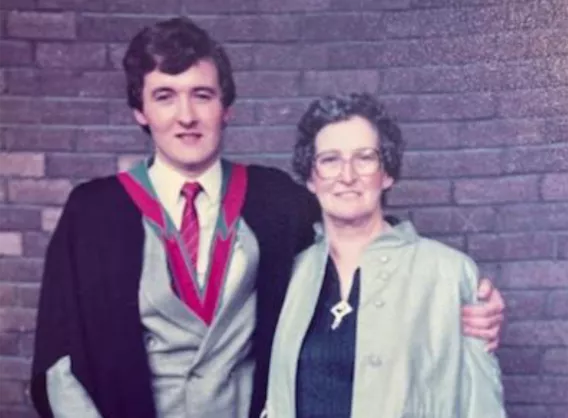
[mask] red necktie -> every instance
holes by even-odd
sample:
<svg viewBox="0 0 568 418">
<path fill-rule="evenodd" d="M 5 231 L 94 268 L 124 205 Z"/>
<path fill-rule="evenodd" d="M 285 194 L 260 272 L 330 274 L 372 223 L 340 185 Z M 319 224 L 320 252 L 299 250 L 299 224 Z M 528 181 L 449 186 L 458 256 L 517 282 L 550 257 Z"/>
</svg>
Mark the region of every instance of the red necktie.
<svg viewBox="0 0 568 418">
<path fill-rule="evenodd" d="M 193 266 L 197 271 L 197 264 L 199 249 L 199 224 L 195 204 L 195 198 L 201 190 L 200 184 L 196 182 L 186 182 L 182 188 L 182 193 L 185 197 L 186 201 L 185 207 L 183 213 L 181 225 L 181 236 L 192 262 Z"/>
</svg>

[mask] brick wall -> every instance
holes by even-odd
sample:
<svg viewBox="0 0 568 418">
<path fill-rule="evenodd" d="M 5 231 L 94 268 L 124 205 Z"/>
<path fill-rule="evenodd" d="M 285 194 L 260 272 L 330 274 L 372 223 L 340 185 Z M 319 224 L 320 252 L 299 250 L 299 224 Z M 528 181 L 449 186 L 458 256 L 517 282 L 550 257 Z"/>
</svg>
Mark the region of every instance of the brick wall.
<svg viewBox="0 0 568 418">
<path fill-rule="evenodd" d="M 125 103 L 120 63 L 125 44 L 140 26 L 171 15 L 189 14 L 227 45 L 236 70 L 239 98 L 226 143 L 227 154 L 245 161 L 258 161 L 287 169 L 294 125 L 310 98 L 328 92 L 363 90 L 379 92 L 402 123 L 409 146 L 404 168 L 404 179 L 392 192 L 391 203 L 397 213 L 411 217 L 422 232 L 469 252 L 495 280 L 507 298 L 509 319 L 499 354 L 504 372 L 509 413 L 512 418 L 567 418 L 568 412 L 568 0 L 26 0 L 1 0 L 0 11 L 0 417 L 32 417 L 26 390 L 43 253 L 71 186 L 85 179 L 114 172 L 149 151 L 149 142 L 134 125 Z"/>
</svg>

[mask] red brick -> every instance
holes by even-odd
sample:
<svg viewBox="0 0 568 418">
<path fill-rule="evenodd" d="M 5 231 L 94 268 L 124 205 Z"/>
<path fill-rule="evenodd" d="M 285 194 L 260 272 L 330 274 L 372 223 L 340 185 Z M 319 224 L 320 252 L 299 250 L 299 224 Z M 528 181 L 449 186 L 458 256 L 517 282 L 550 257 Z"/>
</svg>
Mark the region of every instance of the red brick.
<svg viewBox="0 0 568 418">
<path fill-rule="evenodd" d="M 106 124 L 108 121 L 108 107 L 105 102 L 95 101 L 90 101 L 50 100 L 42 103 L 43 108 L 41 121 L 46 124 L 60 124 L 81 125 Z"/>
<path fill-rule="evenodd" d="M 486 261 L 513 260 L 518 260 L 550 258 L 554 255 L 554 244 L 547 233 L 524 234 L 520 233 L 499 235 L 486 233 L 482 234 L 473 234 L 468 237 L 468 252 L 474 259 Z"/>
<path fill-rule="evenodd" d="M 105 7 L 105 0 L 91 0 L 87 1 L 81 0 L 36 0 L 40 8 L 45 9 L 70 10 L 89 11 L 94 12 L 99 11 L 103 11 Z"/>
<path fill-rule="evenodd" d="M 493 117 L 495 113 L 495 103 L 491 94 L 479 93 L 468 93 L 464 94 L 418 95 L 404 96 L 394 96 L 386 98 L 383 100 L 392 115 L 396 116 L 401 121 L 440 121 L 460 119 L 460 120 L 486 118 Z"/>
<path fill-rule="evenodd" d="M 80 76 L 77 69 L 71 69 L 59 68 L 49 69 L 41 69 L 38 76 L 40 85 L 39 89 L 44 96 L 54 96 L 58 97 L 65 96 L 78 96 L 80 89 Z"/>
<path fill-rule="evenodd" d="M 101 156 L 77 154 L 52 154 L 47 156 L 46 167 L 46 175 L 49 177 L 84 178 L 97 177 L 109 175 L 114 173 L 116 165 L 116 160 L 114 156 Z"/>
<path fill-rule="evenodd" d="M 0 10 L 29 10 L 35 8 L 35 0 L 5 0 L 0 3 Z"/>
<path fill-rule="evenodd" d="M 261 70 L 287 70 L 308 69 L 312 70 L 317 69 L 326 69 L 329 63 L 328 56 L 328 45 L 324 44 L 293 45 L 277 44 L 258 44 L 253 48 L 254 58 L 254 68 Z"/>
<path fill-rule="evenodd" d="M 110 61 L 112 68 L 118 70 L 122 70 L 122 61 L 126 51 L 127 47 L 127 43 L 121 43 L 119 44 L 115 43 L 111 43 L 108 47 L 109 51 L 109 55 Z"/>
<path fill-rule="evenodd" d="M 14 284 L 8 283 L 4 283 L 0 282 L 0 306 L 6 307 L 11 306 L 16 306 L 18 297 L 17 296 L 17 288 Z"/>
<path fill-rule="evenodd" d="M 228 120 L 229 125 L 233 126 L 240 125 L 256 125 L 256 107 L 254 102 L 250 101 L 238 100 L 234 106 L 230 109 L 229 122 Z"/>
<path fill-rule="evenodd" d="M 555 346 L 568 344 L 568 321 L 554 320 L 529 320 L 509 323 L 503 334 L 503 345 L 518 346 Z"/>
<path fill-rule="evenodd" d="M 547 300 L 547 292 L 543 291 L 532 291 L 524 290 L 522 291 L 503 291 L 502 293 L 506 303 L 507 309 L 507 319 L 536 319 L 541 318 L 544 313 Z"/>
<path fill-rule="evenodd" d="M 27 286 L 23 286 L 19 288 L 19 303 L 21 307 L 26 308 L 31 308 L 36 309 L 38 305 L 40 292 L 40 284 L 38 283 L 36 284 L 31 284 Z"/>
<path fill-rule="evenodd" d="M 119 98 L 125 97 L 125 91 L 126 91 L 124 75 L 120 72 L 115 71 L 111 72 L 86 72 L 81 75 L 80 82 L 79 95 L 83 97 L 96 97 Z"/>
<path fill-rule="evenodd" d="M 452 207 L 450 208 L 418 208 L 412 211 L 412 219 L 417 229 L 424 233 L 444 233 L 467 232 L 474 232 L 491 231 L 495 223 L 495 209 L 488 207 Z"/>
<path fill-rule="evenodd" d="M 555 318 L 563 318 L 568 319 L 568 278 L 565 281 L 565 290 L 559 290 L 553 291 L 550 295 L 547 307 L 547 316 Z"/>
<path fill-rule="evenodd" d="M 568 270 L 568 261 L 522 261 L 518 262 L 503 263 L 502 267 L 502 272 L 500 284 L 503 288 L 514 288 L 518 289 L 533 288 L 551 288 L 564 287 L 568 285 L 568 277 L 566 273 Z"/>
<path fill-rule="evenodd" d="M 91 70 L 104 68 L 106 64 L 106 50 L 105 45 L 93 43 L 73 43 L 69 44 L 61 43 L 38 43 L 36 55 L 39 67 L 50 68 L 63 68 L 86 69 Z"/>
<path fill-rule="evenodd" d="M 33 231 L 23 233 L 23 252 L 24 256 L 29 257 L 39 257 L 43 258 L 45 256 L 47 248 L 50 238 L 50 234 L 43 232 Z"/>
<path fill-rule="evenodd" d="M 6 201 L 7 197 L 7 187 L 5 182 L 0 179 L 0 202 L 2 202 Z"/>
<path fill-rule="evenodd" d="M 309 103 L 307 100 L 299 99 L 292 99 L 288 100 L 283 100 L 260 102 L 257 104 L 256 111 L 259 125 L 296 125 L 302 115 L 303 115 L 307 108 Z"/>
<path fill-rule="evenodd" d="M 410 124 L 400 123 L 403 137 L 407 144 L 408 150 L 422 150 L 452 148 L 462 147 L 462 145 L 457 136 L 457 124 L 453 123 L 414 123 Z"/>
<path fill-rule="evenodd" d="M 511 173 L 538 172 L 544 172 L 568 170 L 568 144 L 557 144 L 549 146 L 525 148 L 513 148 L 506 150 L 503 156 L 503 166 L 506 172 Z"/>
<path fill-rule="evenodd" d="M 349 93 L 355 91 L 377 92 L 379 88 L 379 75 L 377 71 L 373 70 L 345 70 L 343 71 L 308 71 L 304 73 L 301 91 L 305 95 L 318 95 Z"/>
<path fill-rule="evenodd" d="M 449 181 L 439 180 L 404 180 L 395 185 L 388 195 L 388 206 L 422 205 L 445 204 L 450 203 L 451 195 L 451 185 Z"/>
<path fill-rule="evenodd" d="M 112 125 L 119 125 L 138 126 L 134 119 L 132 110 L 127 105 L 124 100 L 111 100 L 108 102 L 109 110 L 109 123 Z M 136 128 L 136 132 L 142 132 L 141 128 Z"/>
<path fill-rule="evenodd" d="M 297 96 L 299 89 L 299 73 L 295 72 L 237 72 L 235 75 L 235 80 L 240 97 L 244 98 L 277 97 L 284 97 Z"/>
<path fill-rule="evenodd" d="M 568 415 L 566 405 L 562 405 L 558 406 L 550 406 L 549 411 L 550 415 L 546 418 L 568 418 Z"/>
<path fill-rule="evenodd" d="M 466 251 L 466 242 L 464 236 L 460 235 L 439 235 L 433 234 L 429 237 L 458 250 L 464 252 Z"/>
<path fill-rule="evenodd" d="M 19 354 L 24 357 L 32 357 L 34 349 L 35 335 L 34 333 L 27 333 L 25 334 L 20 334 L 19 343 Z"/>
<path fill-rule="evenodd" d="M 504 205 L 499 208 L 496 229 L 500 231 L 512 231 L 547 230 L 568 229 L 568 203 L 536 203 L 532 204 L 522 204 Z"/>
<path fill-rule="evenodd" d="M 457 150 L 455 151 L 429 151 L 409 152 L 405 154 L 402 173 L 404 178 L 434 178 L 465 177 L 479 175 L 484 175 L 499 174 L 501 171 L 500 162 L 501 152 L 490 150 Z"/>
<path fill-rule="evenodd" d="M 568 348 L 558 348 L 556 349 L 550 349 L 545 352 L 543 360 L 543 370 L 550 373 L 555 374 L 561 374 L 568 375 Z"/>
<path fill-rule="evenodd" d="M 29 379 L 29 375 L 31 368 L 31 363 L 29 359 L 16 358 L 4 357 L 0 357 L 0 378 L 4 379 L 4 378 L 21 380 L 25 380 Z M 24 310 L 21 309 L 17 310 L 12 310 L 12 314 L 16 316 L 24 313 L 28 314 L 32 310 Z M 5 314 L 7 310 L 0 309 L 0 317 Z M 5 325 L 4 321 L 0 321 L 0 326 Z"/>
<path fill-rule="evenodd" d="M 111 12 L 126 12 L 166 14 L 180 14 L 181 0 L 162 0 L 158 1 L 152 0 L 114 0 L 111 2 L 107 2 L 107 10 Z"/>
<path fill-rule="evenodd" d="M 10 95 L 16 95 L 37 96 L 40 91 L 39 73 L 34 69 L 18 68 L 16 69 L 6 69 L 5 75 L 6 93 Z"/>
<path fill-rule="evenodd" d="M 211 0 L 207 1 L 197 0 L 186 0 L 182 2 L 182 12 L 191 15 L 198 13 L 227 13 L 232 12 L 232 13 L 255 12 L 257 11 L 257 0 Z"/>
<path fill-rule="evenodd" d="M 549 201 L 561 200 L 568 201 L 568 174 L 548 174 L 544 176 L 541 185 L 541 193 L 544 200 L 551 200 Z"/>
<path fill-rule="evenodd" d="M 70 150 L 73 148 L 76 134 L 76 131 L 72 129 L 61 128 L 31 127 L 20 126 L 16 127 L 5 128 L 1 133 L 4 138 L 7 151 L 14 151 L 33 150 L 44 151 Z"/>
<path fill-rule="evenodd" d="M 239 155 L 234 157 L 231 157 L 231 161 L 238 162 L 244 164 L 252 164 L 259 165 L 276 168 L 288 173 L 288 174 L 292 176 L 292 172 L 291 161 L 287 158 L 271 157 L 267 157 L 247 155 Z"/>
<path fill-rule="evenodd" d="M 16 38 L 41 39 L 75 39 L 76 35 L 76 25 L 74 13 L 68 12 L 57 13 L 51 12 L 21 12 L 13 11 L 7 15 L 7 29 L 9 35 Z"/>
<path fill-rule="evenodd" d="M 1 355 L 8 356 L 17 355 L 18 351 L 19 338 L 18 340 L 19 333 L 0 333 L 0 351 Z M 2 304 L 4 306 L 9 306 L 12 304 L 5 304 L 3 301 Z"/>
<path fill-rule="evenodd" d="M 17 258 L 11 257 L 0 258 L 0 270 L 2 273 L 2 280 L 9 282 L 24 282 L 39 281 L 42 274 L 43 264 L 42 260 L 38 259 Z"/>
<path fill-rule="evenodd" d="M 503 93 L 499 95 L 499 116 L 507 118 L 531 117 L 547 117 L 567 114 L 566 104 L 568 99 L 568 88 L 564 87 L 558 87 L 553 89 L 541 89 L 523 90 L 507 93 Z"/>
<path fill-rule="evenodd" d="M 26 332 L 33 331 L 35 328 L 36 311 L 32 309 L 10 308 L 0 308 L 0 332 Z M 3 374 L 3 359 L 0 357 L 0 378 Z M 24 377 L 22 376 L 10 376 L 13 377 Z"/>
<path fill-rule="evenodd" d="M 45 159 L 43 154 L 18 152 L 4 153 L 0 152 L 0 175 L 4 176 L 19 177 L 40 177 L 44 175 L 45 169 Z"/>
<path fill-rule="evenodd" d="M 33 410 L 31 406 L 0 406 L 0 415 L 4 418 L 38 418 L 37 413 Z"/>
<path fill-rule="evenodd" d="M 46 204 L 60 204 L 64 203 L 71 188 L 71 184 L 68 180 L 58 179 L 45 179 L 33 180 L 8 180 L 8 194 L 10 202 L 23 203 Z"/>
<path fill-rule="evenodd" d="M 25 398 L 24 393 L 24 386 L 23 382 L 19 381 L 12 381 L 0 380 L 0 393 L 2 393 L 2 402 L 6 404 L 14 404 L 23 403 Z"/>
<path fill-rule="evenodd" d="M 502 372 L 506 374 L 532 374 L 539 373 L 541 366 L 541 360 L 542 356 L 539 350 L 535 348 L 512 348 L 507 347 L 498 349 L 497 354 Z"/>
<path fill-rule="evenodd" d="M 422 51 L 415 45 L 416 41 L 400 40 L 392 40 L 394 41 L 369 43 L 348 43 L 342 42 L 334 44 L 330 44 L 328 49 L 329 57 L 329 67 L 332 69 L 347 69 L 382 68 L 412 66 L 417 66 L 424 65 L 426 61 L 423 57 Z"/>
<path fill-rule="evenodd" d="M 42 210 L 41 219 L 42 231 L 52 232 L 54 230 L 60 217 L 62 212 L 62 208 L 47 208 Z"/>
<path fill-rule="evenodd" d="M 224 46 L 230 60 L 233 71 L 239 71 L 250 70 L 253 68 L 254 52 L 255 48 L 251 45 L 233 44 L 225 44 Z M 281 71 L 287 68 L 279 68 Z"/>
<path fill-rule="evenodd" d="M 507 120 L 473 121 L 461 124 L 457 132 L 457 139 L 462 146 L 473 147 L 496 147 L 504 145 L 525 145 L 545 143 L 548 139 L 541 132 L 542 121 L 535 119 L 528 120 Z"/>
<path fill-rule="evenodd" d="M 21 233 L 17 232 L 0 232 L 0 256 L 17 256 L 23 254 L 23 241 Z"/>
<path fill-rule="evenodd" d="M 122 42 L 129 42 L 134 35 L 143 28 L 151 25 L 157 22 L 155 18 L 134 16 L 132 17 L 100 15 L 95 16 L 91 15 L 83 15 L 78 18 L 78 27 L 79 39 L 86 41 L 99 41 Z"/>
<path fill-rule="evenodd" d="M 289 0 L 284 2 L 269 0 L 259 0 L 257 8 L 262 12 L 302 12 L 301 13 L 323 11 L 328 10 L 331 0 Z"/>
<path fill-rule="evenodd" d="M 544 406 L 540 406 L 528 405 L 520 403 L 521 404 L 511 404 L 507 405 L 507 418 L 551 418 L 549 414 L 548 408 Z"/>
<path fill-rule="evenodd" d="M 523 376 L 507 376 L 504 380 L 505 390 L 509 402 L 535 403 L 556 404 L 560 403 L 565 404 L 568 397 L 568 378 L 561 376 L 546 376 L 542 378 Z"/>
<path fill-rule="evenodd" d="M 265 42 L 273 41 L 278 42 L 295 41 L 299 39 L 301 34 L 300 23 L 300 19 L 292 14 L 268 14 L 264 15 L 243 15 L 236 19 L 229 15 L 223 15 L 211 17 L 196 17 L 197 23 L 214 35 L 217 40 L 221 42 L 256 42 L 261 39 Z"/>
<path fill-rule="evenodd" d="M 454 200 L 460 204 L 498 203 L 517 202 L 529 202 L 538 200 L 538 176 L 515 176 L 492 178 L 455 180 Z"/>
<path fill-rule="evenodd" d="M 148 150 L 148 145 L 151 141 L 146 133 L 137 128 L 127 129 L 91 129 L 80 131 L 78 135 L 77 146 L 77 151 L 104 152 L 135 152 Z"/>
<path fill-rule="evenodd" d="M 2 58 L 2 67 L 9 67 L 27 65 L 31 64 L 33 61 L 33 55 L 31 42 L 26 41 L 8 40 L 1 39 L 0 42 L 0 55 Z"/>
<path fill-rule="evenodd" d="M 362 11 L 383 10 L 396 10 L 407 9 L 413 1 L 411 0 L 331 0 L 330 8 L 333 10 L 343 11 L 356 10 Z M 419 6 L 423 6 L 421 2 Z"/>
<path fill-rule="evenodd" d="M 40 121 L 41 115 L 41 103 L 36 99 L 2 97 L 0 100 L 0 123 L 11 124 L 17 124 L 21 123 L 25 124 L 30 123 L 36 123 Z"/>
<path fill-rule="evenodd" d="M 295 138 L 293 129 L 286 127 L 266 128 L 262 129 L 243 127 L 229 127 L 226 131 L 225 152 L 238 154 L 249 153 L 258 153 L 271 152 L 289 153 L 292 149 Z"/>
<path fill-rule="evenodd" d="M 365 38 L 365 28 L 363 16 L 359 13 L 333 13 L 315 14 L 306 14 L 302 20 L 302 38 L 306 41 L 340 41 L 344 42 L 348 41 L 361 40 Z"/>
</svg>

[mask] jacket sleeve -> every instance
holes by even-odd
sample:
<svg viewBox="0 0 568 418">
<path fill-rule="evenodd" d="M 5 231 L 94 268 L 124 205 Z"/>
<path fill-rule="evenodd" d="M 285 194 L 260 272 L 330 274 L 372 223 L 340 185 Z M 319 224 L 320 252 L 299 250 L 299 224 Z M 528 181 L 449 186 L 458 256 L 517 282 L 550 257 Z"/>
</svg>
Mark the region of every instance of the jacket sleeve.
<svg viewBox="0 0 568 418">
<path fill-rule="evenodd" d="M 70 337 L 71 321 L 76 320 L 77 314 L 73 309 L 74 281 L 73 250 L 72 240 L 73 232 L 73 219 L 76 213 L 77 199 L 76 189 L 70 195 L 48 247 L 44 267 L 37 317 L 35 342 L 30 389 L 32 401 L 37 411 L 41 417 L 94 416 L 82 409 L 74 411 L 66 407 L 66 415 L 61 415 L 62 407 L 61 399 L 62 392 L 73 381 L 78 382 L 70 373 L 70 361 L 71 347 Z M 69 374 L 64 373 L 64 364 L 68 364 Z M 56 400 L 55 404 L 51 405 L 52 398 Z"/>
<path fill-rule="evenodd" d="M 501 377 L 501 373 L 497 359 L 495 355 L 486 351 L 484 347 L 484 341 L 471 337 L 462 334 L 463 344 L 463 358 L 461 379 L 460 407 L 461 411 L 460 418 L 506 418 Z M 476 303 L 476 292 L 478 280 L 478 271 L 474 263 L 468 258 L 464 264 L 463 273 L 460 289 L 463 303 Z"/>
<path fill-rule="evenodd" d="M 71 371 L 71 358 L 68 356 L 62 358 L 47 370 L 47 390 L 49 403 L 54 417 L 61 418 L 74 418 L 78 417 L 85 418 L 102 418 L 93 402 L 86 391 L 81 384 L 73 375 Z"/>
</svg>

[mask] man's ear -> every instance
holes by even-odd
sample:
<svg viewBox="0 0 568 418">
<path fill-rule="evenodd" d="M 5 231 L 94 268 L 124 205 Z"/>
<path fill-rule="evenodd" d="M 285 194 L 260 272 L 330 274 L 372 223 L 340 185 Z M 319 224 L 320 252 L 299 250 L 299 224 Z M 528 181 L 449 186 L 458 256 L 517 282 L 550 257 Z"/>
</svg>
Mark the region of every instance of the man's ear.
<svg viewBox="0 0 568 418">
<path fill-rule="evenodd" d="M 133 113 L 134 117 L 138 124 L 142 125 L 143 126 L 147 126 L 148 124 L 148 122 L 143 112 L 137 109 L 133 109 Z"/>
<path fill-rule="evenodd" d="M 385 191 L 389 189 L 393 186 L 394 182 L 394 179 L 387 174 L 385 173 L 382 179 L 382 182 L 381 187 L 383 191 Z"/>
</svg>

